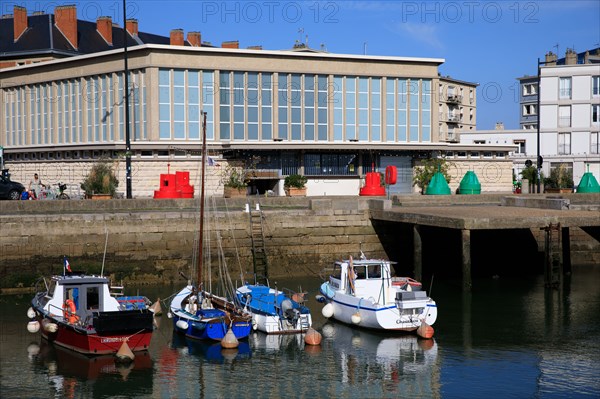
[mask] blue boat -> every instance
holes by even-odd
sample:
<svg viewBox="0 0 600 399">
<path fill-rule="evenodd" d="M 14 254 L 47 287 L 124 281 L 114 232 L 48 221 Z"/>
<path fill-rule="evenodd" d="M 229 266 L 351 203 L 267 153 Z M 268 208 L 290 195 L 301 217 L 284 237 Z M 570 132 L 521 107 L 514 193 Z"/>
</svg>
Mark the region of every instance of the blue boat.
<svg viewBox="0 0 600 399">
<path fill-rule="evenodd" d="M 206 339 L 221 341 L 227 333 L 230 328 L 237 339 L 247 338 L 251 330 L 252 324 L 252 315 L 233 302 L 223 297 L 214 295 L 202 289 L 204 216 L 205 200 L 205 172 L 207 164 L 206 159 L 206 113 L 204 113 L 203 120 L 202 159 L 199 222 L 198 239 L 197 276 L 195 285 L 190 282 L 174 296 L 170 304 L 168 316 L 173 319 L 174 331 L 190 338 L 202 340 Z M 231 288 L 231 296 L 235 295 Z"/>
<path fill-rule="evenodd" d="M 311 326 L 312 322 L 310 311 L 304 304 L 305 295 L 302 293 L 291 293 L 287 294 L 282 291 L 258 284 L 246 284 L 236 290 L 237 301 L 252 314 L 252 321 L 255 328 L 268 334 L 292 334 L 305 332 Z"/>
<path fill-rule="evenodd" d="M 252 318 L 250 314 L 240 309 L 234 304 L 223 298 L 201 291 L 199 295 L 195 287 L 188 285 L 175 295 L 170 306 L 170 313 L 173 320 L 174 330 L 190 338 L 202 340 L 211 340 L 220 341 L 225 335 L 230 327 L 237 339 L 247 338 L 252 329 Z"/>
</svg>

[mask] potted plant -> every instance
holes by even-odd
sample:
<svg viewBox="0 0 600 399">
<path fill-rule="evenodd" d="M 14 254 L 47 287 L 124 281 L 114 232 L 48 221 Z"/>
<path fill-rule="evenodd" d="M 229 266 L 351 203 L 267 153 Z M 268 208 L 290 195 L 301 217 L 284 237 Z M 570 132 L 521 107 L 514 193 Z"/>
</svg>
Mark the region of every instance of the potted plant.
<svg viewBox="0 0 600 399">
<path fill-rule="evenodd" d="M 119 182 L 114 172 L 112 164 L 108 161 L 104 160 L 94 164 L 81 184 L 81 188 L 85 193 L 86 198 L 97 199 L 108 199 L 113 198 L 116 192 Z"/>
<path fill-rule="evenodd" d="M 287 196 L 306 196 L 306 186 L 307 180 L 306 176 L 304 176 L 297 174 L 293 174 L 287 176 L 284 181 L 284 190 Z"/>
<path fill-rule="evenodd" d="M 237 197 L 246 196 L 248 184 L 249 179 L 246 171 L 240 167 L 236 167 L 229 164 L 224 170 L 223 176 L 224 194 L 225 198 Z"/>
<path fill-rule="evenodd" d="M 568 193 L 572 192 L 574 184 L 572 175 L 572 171 L 568 170 L 564 164 L 561 164 L 557 167 L 552 169 L 549 177 L 543 179 L 544 185 L 544 191 L 547 193 Z"/>
</svg>

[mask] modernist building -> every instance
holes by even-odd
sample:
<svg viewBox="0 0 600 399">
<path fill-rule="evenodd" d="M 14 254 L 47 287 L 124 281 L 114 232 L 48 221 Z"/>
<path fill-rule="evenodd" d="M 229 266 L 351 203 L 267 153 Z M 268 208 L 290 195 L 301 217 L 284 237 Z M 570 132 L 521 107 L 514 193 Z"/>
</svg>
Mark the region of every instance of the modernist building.
<svg viewBox="0 0 600 399">
<path fill-rule="evenodd" d="M 399 169 L 399 181 L 392 192 L 412 192 L 412 168 L 423 157 L 444 156 L 455 161 L 453 185 L 457 185 L 467 170 L 487 170 L 480 176 L 485 191 L 508 191 L 511 183 L 509 152 L 513 146 L 489 145 L 485 150 L 454 142 L 441 127 L 456 120 L 441 121 L 438 110 L 453 109 L 452 114 L 465 116 L 464 126 L 475 123 L 475 85 L 439 77 L 438 69 L 443 59 L 333 54 L 304 48 L 299 51 L 269 51 L 258 48 L 240 49 L 237 42 L 226 42 L 220 49 L 202 43 L 199 34 L 190 33 L 185 41 L 183 30 L 172 30 L 169 39 L 137 31 L 137 21 L 127 21 L 131 132 L 134 196 L 149 196 L 158 188 L 160 172 L 188 169 L 197 183 L 202 115 L 207 114 L 207 145 L 217 166 L 208 170 L 211 191 L 222 194 L 221 176 L 229 162 L 250 164 L 254 170 L 251 192 L 282 191 L 282 178 L 295 172 L 309 176 L 308 195 L 336 195 L 357 194 L 365 172 L 395 164 Z M 14 40 L 0 60 L 6 68 L 0 70 L 4 121 L 0 128 L 0 143 L 14 179 L 27 181 L 34 172 L 40 172 L 46 181 L 66 181 L 76 188 L 93 161 L 107 157 L 121 163 L 125 146 L 123 51 L 122 30 L 105 16 L 94 23 L 76 20 L 74 6 L 57 7 L 55 15 L 28 16 L 25 30 L 16 27 L 24 18 L 16 7 L 14 16 L 0 19 L 0 30 Z M 39 45 L 31 54 L 24 49 L 9 51 L 21 41 L 30 38 L 38 25 L 65 39 Z M 451 85 L 458 91 L 445 91 L 441 102 L 435 88 Z M 43 63 L 33 58 L 43 52 Z M 121 182 L 125 172 L 119 167 Z M 59 42 L 66 48 L 56 49 Z"/>
<path fill-rule="evenodd" d="M 539 94 L 540 142 L 540 153 L 543 158 L 542 170 L 547 177 L 553 169 L 562 164 L 572 171 L 575 185 L 579 182 L 583 174 L 589 170 L 595 175 L 596 179 L 600 179 L 600 157 L 598 137 L 600 133 L 600 48 L 578 54 L 568 49 L 565 58 L 557 60 L 555 54 L 547 53 L 545 65 L 541 67 L 540 88 L 538 92 L 537 77 L 527 77 L 519 78 L 522 90 L 521 103 L 521 130 L 503 130 L 481 131 L 462 135 L 461 142 L 468 144 L 512 144 L 517 146 L 517 150 L 511 153 L 517 175 L 524 166 L 525 161 L 529 158 L 535 165 L 537 154 L 537 129 L 538 117 L 537 103 Z M 529 113 L 524 115 L 523 110 L 534 106 Z"/>
</svg>

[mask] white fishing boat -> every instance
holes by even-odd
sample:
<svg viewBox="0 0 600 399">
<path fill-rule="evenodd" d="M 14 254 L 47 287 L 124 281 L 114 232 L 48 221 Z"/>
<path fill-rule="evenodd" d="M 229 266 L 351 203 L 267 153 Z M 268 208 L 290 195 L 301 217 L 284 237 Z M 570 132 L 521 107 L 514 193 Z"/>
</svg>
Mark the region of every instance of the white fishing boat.
<svg viewBox="0 0 600 399">
<path fill-rule="evenodd" d="M 421 283 L 408 277 L 392 277 L 391 271 L 393 262 L 377 259 L 364 259 L 364 254 L 360 260 L 349 259 L 342 261 L 336 261 L 329 279 L 320 286 L 321 295 L 317 297 L 319 301 L 326 303 L 322 310 L 324 316 L 350 325 L 379 330 L 414 332 L 424 338 L 430 338 L 434 335 L 432 325 L 437 319 L 437 307 L 435 301 L 428 296 L 422 289 Z"/>
</svg>

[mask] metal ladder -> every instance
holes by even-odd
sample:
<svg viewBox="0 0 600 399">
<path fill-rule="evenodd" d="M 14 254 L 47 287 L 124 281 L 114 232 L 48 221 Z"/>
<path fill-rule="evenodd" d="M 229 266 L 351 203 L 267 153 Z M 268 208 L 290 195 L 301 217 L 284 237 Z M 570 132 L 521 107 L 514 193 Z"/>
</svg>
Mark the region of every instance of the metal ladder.
<svg viewBox="0 0 600 399">
<path fill-rule="evenodd" d="M 555 224 L 550 223 L 547 227 L 539 228 L 545 232 L 544 251 L 544 268 L 545 286 L 557 288 L 562 285 L 563 279 L 563 266 L 562 235 L 561 223 Z"/>
<path fill-rule="evenodd" d="M 268 260 L 266 255 L 263 225 L 263 214 L 258 201 L 256 203 L 258 210 L 254 209 L 254 211 L 250 205 L 249 210 L 249 216 L 251 235 L 252 250 L 254 271 L 256 278 L 256 283 L 267 285 L 268 283 Z"/>
</svg>

